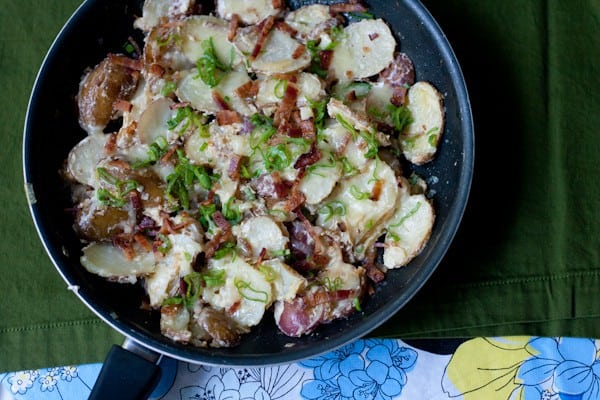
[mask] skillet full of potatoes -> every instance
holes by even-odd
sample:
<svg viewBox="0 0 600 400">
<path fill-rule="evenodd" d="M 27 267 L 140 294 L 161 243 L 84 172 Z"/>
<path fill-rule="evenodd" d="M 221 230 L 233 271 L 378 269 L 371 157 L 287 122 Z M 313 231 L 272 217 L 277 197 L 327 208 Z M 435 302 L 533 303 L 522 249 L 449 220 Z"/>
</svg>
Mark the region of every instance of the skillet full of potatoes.
<svg viewBox="0 0 600 400">
<path fill-rule="evenodd" d="M 330 350 L 375 329 L 412 298 L 438 265 L 457 229 L 467 199 L 472 171 L 472 122 L 462 75 L 447 43 L 432 18 L 417 1 L 393 5 L 385 2 L 321 4 L 302 2 L 220 0 L 213 2 L 147 0 L 121 10 L 120 4 L 87 1 L 70 24 L 85 18 L 117 18 L 130 26 L 106 35 L 115 36 L 67 68 L 74 72 L 68 98 L 74 108 L 58 117 L 71 136 L 59 140 L 51 154 L 62 159 L 47 182 L 36 167 L 39 140 L 33 115 L 45 112 L 33 99 L 48 83 L 39 81 L 53 70 L 42 70 L 30 106 L 24 151 L 26 180 L 34 188 L 47 184 L 53 202 L 60 201 L 62 215 L 47 216 L 39 208 L 47 190 L 35 190 L 38 200 L 31 208 L 40 236 L 63 277 L 85 303 L 113 327 L 153 351 L 187 361 L 231 365 L 259 365 L 293 361 Z M 60 226 L 60 236 L 54 238 L 49 226 Z M 67 29 L 62 42 L 76 41 Z"/>
</svg>

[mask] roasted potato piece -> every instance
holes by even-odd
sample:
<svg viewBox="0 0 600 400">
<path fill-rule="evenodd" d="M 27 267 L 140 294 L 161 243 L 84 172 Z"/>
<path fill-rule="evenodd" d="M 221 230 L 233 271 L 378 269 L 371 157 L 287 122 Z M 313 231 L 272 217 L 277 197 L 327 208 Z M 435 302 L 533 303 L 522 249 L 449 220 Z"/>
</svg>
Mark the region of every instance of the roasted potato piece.
<svg viewBox="0 0 600 400">
<path fill-rule="evenodd" d="M 423 194 L 413 195 L 406 188 L 399 197 L 398 205 L 394 214 L 386 225 L 386 234 L 383 258 L 384 265 L 388 268 L 396 268 L 404 266 L 414 258 L 422 249 L 429 238 L 433 225 L 435 217 L 433 208 L 430 202 Z M 405 180 L 405 186 L 408 187 L 408 183 Z"/>
<path fill-rule="evenodd" d="M 432 159 L 436 153 L 438 144 L 444 128 L 444 112 L 441 94 L 429 83 L 421 81 L 414 84 L 408 91 L 408 101 L 407 106 L 411 113 L 413 121 L 401 135 L 400 142 L 403 153 L 407 160 L 418 165 L 424 164 Z"/>
<path fill-rule="evenodd" d="M 239 344 L 242 333 L 246 333 L 248 330 L 241 327 L 230 317 L 225 312 L 215 310 L 204 306 L 200 311 L 194 313 L 191 325 L 192 335 L 192 343 L 203 347 L 207 345 L 214 347 L 233 347 Z"/>
<path fill-rule="evenodd" d="M 108 279 L 124 283 L 135 283 L 138 277 L 144 276 L 152 273 L 155 269 L 155 261 L 153 253 L 146 251 L 139 246 L 133 245 L 134 257 L 130 259 L 124 255 L 122 249 L 115 247 L 110 243 L 94 242 L 83 248 L 83 255 L 80 260 L 87 271 Z"/>
<path fill-rule="evenodd" d="M 117 116 L 118 112 L 114 109 L 113 104 L 118 100 L 127 100 L 135 92 L 139 77 L 139 72 L 135 70 L 135 61 L 123 55 L 109 55 L 93 69 L 84 76 L 80 83 L 77 99 L 79 111 L 79 123 L 89 134 L 103 130 L 110 120 Z"/>
<path fill-rule="evenodd" d="M 78 208 L 75 220 L 75 229 L 85 239 L 91 241 L 109 241 L 115 236 L 131 230 L 135 221 L 130 216 L 129 211 L 123 208 L 98 206 L 97 202 L 93 201 L 83 202 L 83 207 Z"/>
</svg>

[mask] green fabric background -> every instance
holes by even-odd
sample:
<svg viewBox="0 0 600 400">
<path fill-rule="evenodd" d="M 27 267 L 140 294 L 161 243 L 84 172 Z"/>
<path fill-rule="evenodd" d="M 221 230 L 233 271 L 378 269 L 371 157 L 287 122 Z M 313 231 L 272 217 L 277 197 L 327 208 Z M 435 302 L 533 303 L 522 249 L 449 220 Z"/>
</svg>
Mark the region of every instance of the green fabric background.
<svg viewBox="0 0 600 400">
<path fill-rule="evenodd" d="M 420 293 L 389 322 L 373 334 L 380 336 L 399 336 L 403 338 L 509 335 L 513 334 L 600 337 L 600 302 L 596 301 L 600 282 L 600 156 L 600 89 L 600 2 L 596 0 L 423 0 L 451 41 L 463 69 L 472 100 L 476 131 L 476 169 L 469 205 L 462 225 L 446 258 Z M 77 6 L 77 0 L 18 1 L 0 0 L 0 126 L 3 150 L 0 156 L 0 261 L 0 372 L 102 360 L 111 345 L 123 339 L 97 318 L 70 293 L 44 253 L 30 218 L 24 194 L 21 161 L 22 131 L 28 98 L 38 69 L 55 35 Z"/>
</svg>

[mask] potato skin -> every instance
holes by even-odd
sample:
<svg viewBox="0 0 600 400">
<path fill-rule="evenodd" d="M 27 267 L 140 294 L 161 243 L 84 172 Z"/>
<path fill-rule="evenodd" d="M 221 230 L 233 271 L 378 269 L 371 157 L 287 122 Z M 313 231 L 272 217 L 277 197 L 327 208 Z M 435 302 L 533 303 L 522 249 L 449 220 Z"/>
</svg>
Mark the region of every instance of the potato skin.
<svg viewBox="0 0 600 400">
<path fill-rule="evenodd" d="M 82 208 L 78 209 L 75 220 L 75 230 L 85 239 L 91 241 L 109 241 L 115 236 L 124 232 L 124 226 L 129 223 L 129 215 L 128 211 L 122 208 L 110 207 L 98 208 L 94 210 L 89 210 Z"/>
<path fill-rule="evenodd" d="M 85 75 L 81 80 L 77 97 L 77 102 L 79 110 L 79 122 L 82 128 L 89 132 L 104 128 L 116 114 L 112 104 L 117 100 L 128 100 L 136 89 L 140 73 L 129 67 L 136 61 L 122 55 L 109 55 L 92 70 Z"/>
</svg>

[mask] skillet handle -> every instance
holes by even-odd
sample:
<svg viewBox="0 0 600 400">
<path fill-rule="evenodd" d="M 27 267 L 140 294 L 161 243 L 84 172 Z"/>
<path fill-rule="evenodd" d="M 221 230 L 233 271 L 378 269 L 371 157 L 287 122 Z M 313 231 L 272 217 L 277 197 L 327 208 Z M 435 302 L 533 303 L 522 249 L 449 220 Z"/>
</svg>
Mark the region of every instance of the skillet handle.
<svg viewBox="0 0 600 400">
<path fill-rule="evenodd" d="M 158 355 L 149 351 L 126 339 L 123 347 L 114 345 L 109 352 L 107 356 L 88 400 L 122 399 L 127 400 L 144 400 L 148 398 L 159 381 L 161 373 L 161 369 L 156 363 L 159 357 Z"/>
</svg>

